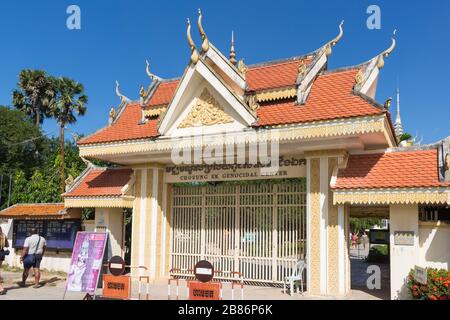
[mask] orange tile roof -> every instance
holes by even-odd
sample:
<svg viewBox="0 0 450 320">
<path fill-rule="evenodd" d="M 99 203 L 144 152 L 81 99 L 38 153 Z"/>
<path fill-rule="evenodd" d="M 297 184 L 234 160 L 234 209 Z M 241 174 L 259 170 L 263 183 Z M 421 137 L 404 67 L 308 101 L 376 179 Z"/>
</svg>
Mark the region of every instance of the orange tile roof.
<svg viewBox="0 0 450 320">
<path fill-rule="evenodd" d="M 42 217 L 64 217 L 67 213 L 64 207 L 64 203 L 37 203 L 33 204 L 17 204 L 0 211 L 0 218 L 13 218 Z"/>
<path fill-rule="evenodd" d="M 92 169 L 75 187 L 75 188 L 64 195 L 65 198 L 72 197 L 99 196 L 119 196 L 122 194 L 121 189 L 130 181 L 133 170 L 128 168 L 121 168 L 107 169 L 102 168 L 98 169 Z"/>
<path fill-rule="evenodd" d="M 257 125 L 262 126 L 284 124 L 296 123 L 362 116 L 382 114 L 383 112 L 359 96 L 353 94 L 352 91 L 355 83 L 355 79 L 358 69 L 353 69 L 349 70 L 341 71 L 321 75 L 317 78 L 313 85 L 310 93 L 304 105 L 295 105 L 295 101 L 281 102 L 260 107 L 257 111 L 257 115 L 259 119 Z"/>
<path fill-rule="evenodd" d="M 298 71 L 300 64 L 303 59 L 294 59 L 296 60 L 286 61 L 278 63 L 252 67 L 250 66 L 246 74 L 246 80 L 248 85 L 248 89 L 257 91 L 296 85 L 298 75 Z M 309 64 L 310 59 L 304 59 L 306 64 Z"/>
<path fill-rule="evenodd" d="M 410 188 L 431 187 L 450 186 L 450 183 L 444 182 L 440 182 L 438 176 L 438 154 L 436 149 L 431 150 L 406 151 L 396 152 L 392 152 L 377 154 L 351 155 L 348 161 L 347 168 L 339 170 L 334 189 L 360 189 L 383 188 Z"/>
<path fill-rule="evenodd" d="M 164 105 L 169 104 L 174 94 L 176 89 L 179 82 L 179 80 L 175 80 L 173 81 L 163 82 L 159 84 L 158 88 L 156 90 L 149 100 L 148 105 L 151 106 Z"/>
<path fill-rule="evenodd" d="M 126 106 L 124 110 L 120 115 L 116 122 L 110 126 L 106 127 L 95 133 L 79 140 L 76 144 L 80 145 L 94 143 L 111 142 L 127 140 L 131 140 L 155 137 L 159 135 L 157 129 L 159 121 L 157 120 L 149 120 L 144 124 L 140 124 L 142 113 L 141 107 L 139 103 L 135 103 Z"/>
<path fill-rule="evenodd" d="M 295 105 L 294 101 L 275 101 L 260 107 L 257 111 L 258 121 L 255 126 L 266 126 L 282 124 L 289 124 L 325 120 L 382 114 L 383 112 L 359 96 L 353 94 L 352 91 L 358 69 L 344 70 L 321 75 L 315 80 L 310 94 L 305 105 L 299 106 Z M 149 138 L 154 138 L 159 135 L 158 131 L 159 119 L 149 120 L 144 124 L 140 124 L 142 113 L 142 108 L 139 103 L 133 103 L 126 106 L 115 123 L 78 141 L 79 145 L 142 139 Z M 250 67 L 247 73 L 247 81 L 251 90 L 263 90 L 276 87 L 283 87 L 295 85 L 301 58 L 262 66 Z M 166 105 L 170 102 L 180 80 L 174 80 L 160 83 L 150 99 L 148 106 Z"/>
</svg>

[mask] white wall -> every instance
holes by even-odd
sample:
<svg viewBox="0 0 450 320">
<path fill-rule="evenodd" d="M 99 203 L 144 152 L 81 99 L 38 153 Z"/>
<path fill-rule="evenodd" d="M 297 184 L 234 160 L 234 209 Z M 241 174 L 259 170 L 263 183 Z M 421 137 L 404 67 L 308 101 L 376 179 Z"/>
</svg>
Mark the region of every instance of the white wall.
<svg viewBox="0 0 450 320">
<path fill-rule="evenodd" d="M 418 212 L 418 205 L 390 205 L 390 265 L 391 299 L 409 299 L 406 284 L 407 277 L 411 269 L 415 267 L 419 261 L 419 235 Z M 414 232 L 414 242 L 412 246 L 404 245 L 395 245 L 394 238 L 395 231 L 410 231 Z"/>
<path fill-rule="evenodd" d="M 419 227 L 419 237 L 420 257 L 419 255 L 420 266 L 425 267 L 450 269 L 450 224 L 446 224 L 441 222 L 420 222 Z"/>
<path fill-rule="evenodd" d="M 105 257 L 110 257 L 118 255 L 123 257 L 122 242 L 123 244 L 123 209 L 119 208 L 95 208 L 95 232 L 109 232 L 109 245 L 105 253 Z"/>
</svg>

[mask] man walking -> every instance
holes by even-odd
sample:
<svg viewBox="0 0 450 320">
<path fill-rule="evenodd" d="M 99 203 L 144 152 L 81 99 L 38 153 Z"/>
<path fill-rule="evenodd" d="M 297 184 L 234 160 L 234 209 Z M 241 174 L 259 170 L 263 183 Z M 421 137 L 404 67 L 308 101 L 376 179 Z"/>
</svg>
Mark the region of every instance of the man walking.
<svg viewBox="0 0 450 320">
<path fill-rule="evenodd" d="M 21 286 L 25 288 L 25 284 L 28 277 L 30 268 L 33 268 L 35 280 L 34 288 L 39 288 L 40 274 L 40 265 L 46 249 L 46 242 L 45 238 L 40 236 L 36 228 L 31 228 L 31 236 L 27 237 L 25 240 L 20 261 L 24 265 L 24 269 L 23 273 Z"/>
</svg>

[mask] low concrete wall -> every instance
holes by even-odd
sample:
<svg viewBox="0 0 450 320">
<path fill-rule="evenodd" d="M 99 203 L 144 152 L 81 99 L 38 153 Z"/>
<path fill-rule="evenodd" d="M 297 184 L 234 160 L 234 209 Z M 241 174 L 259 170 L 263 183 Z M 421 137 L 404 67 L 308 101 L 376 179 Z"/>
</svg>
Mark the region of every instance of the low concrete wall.
<svg viewBox="0 0 450 320">
<path fill-rule="evenodd" d="M 51 250 L 47 250 L 42 260 L 41 265 L 41 269 L 45 269 L 51 271 L 55 271 L 68 272 L 70 264 L 71 256 L 71 252 L 58 252 Z M 13 267 L 24 268 L 20 261 L 21 250 L 10 249 L 11 252 L 9 256 L 5 258 L 5 263 L 9 266 Z"/>
<path fill-rule="evenodd" d="M 420 222 L 419 227 L 419 249 L 420 247 L 419 260 L 420 266 L 425 267 L 449 269 L 450 267 L 450 223 L 436 222 Z"/>
<path fill-rule="evenodd" d="M 390 276 L 391 286 L 391 299 L 409 299 L 406 283 L 409 272 L 419 261 L 419 234 L 418 211 L 418 205 L 390 205 L 390 266 L 391 272 Z M 395 243 L 395 236 L 396 232 L 413 232 L 413 244 L 403 244 Z"/>
</svg>

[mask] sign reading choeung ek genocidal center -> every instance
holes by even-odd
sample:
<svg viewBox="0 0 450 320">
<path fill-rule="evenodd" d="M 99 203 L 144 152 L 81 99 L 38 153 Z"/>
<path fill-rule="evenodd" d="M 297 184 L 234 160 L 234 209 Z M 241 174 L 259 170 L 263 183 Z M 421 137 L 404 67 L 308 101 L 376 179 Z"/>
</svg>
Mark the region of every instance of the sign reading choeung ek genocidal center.
<svg viewBox="0 0 450 320">
<path fill-rule="evenodd" d="M 263 164 L 259 162 L 254 164 L 250 163 L 214 164 L 194 164 L 166 167 L 166 182 L 171 183 L 202 181 L 222 181 L 239 180 L 243 179 L 248 180 L 271 179 L 276 178 L 297 178 L 306 176 L 306 159 L 280 157 L 279 162 L 277 166 L 272 166 L 271 163 L 267 164 Z"/>
<path fill-rule="evenodd" d="M 66 290 L 76 292 L 94 293 L 97 287 L 98 282 L 103 262 L 103 258 L 108 236 L 108 233 L 90 232 L 78 232 L 74 245 L 72 255 L 66 286 Z"/>
</svg>

